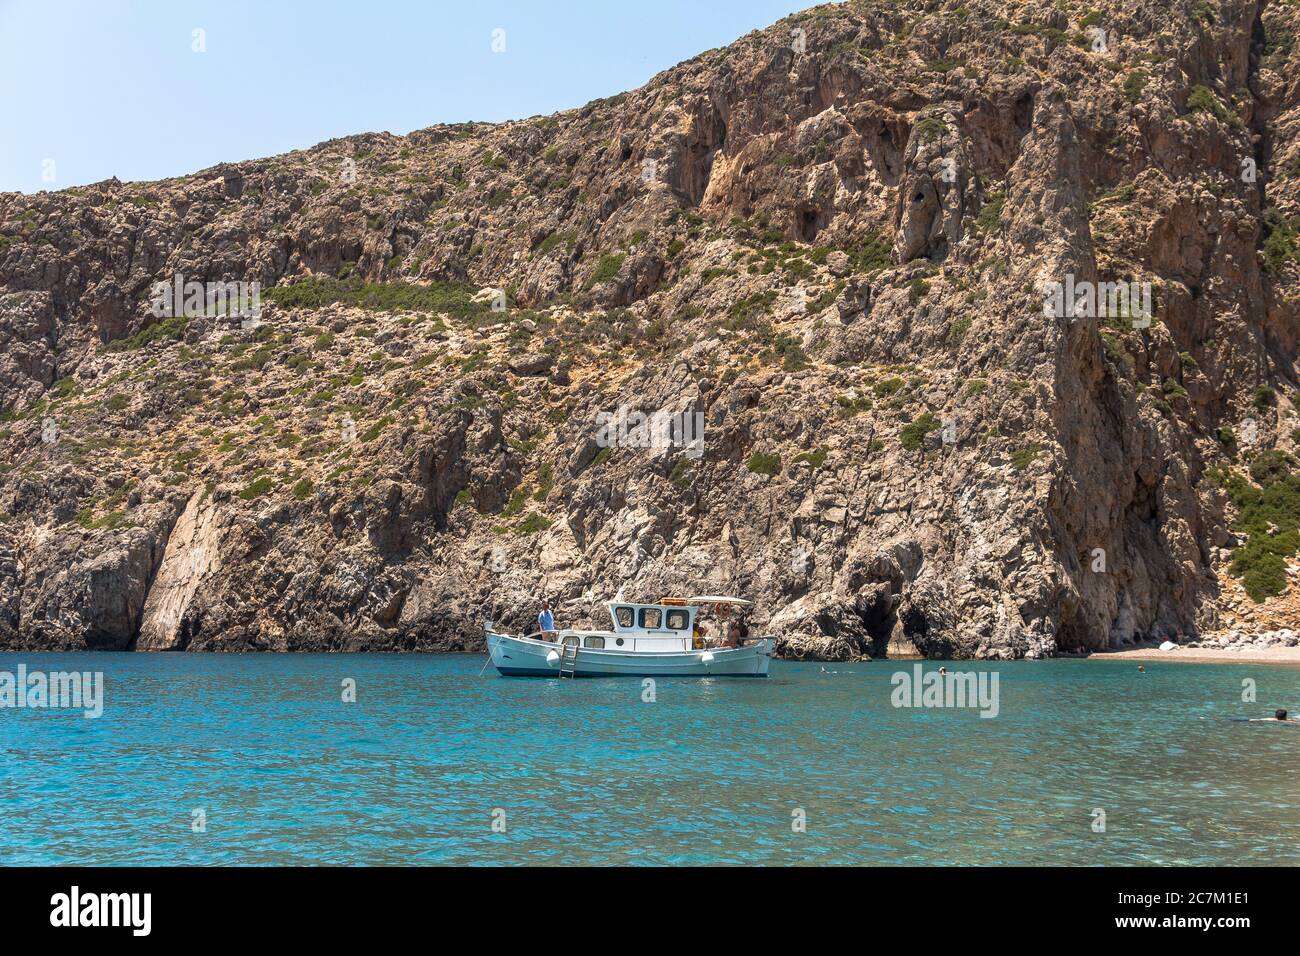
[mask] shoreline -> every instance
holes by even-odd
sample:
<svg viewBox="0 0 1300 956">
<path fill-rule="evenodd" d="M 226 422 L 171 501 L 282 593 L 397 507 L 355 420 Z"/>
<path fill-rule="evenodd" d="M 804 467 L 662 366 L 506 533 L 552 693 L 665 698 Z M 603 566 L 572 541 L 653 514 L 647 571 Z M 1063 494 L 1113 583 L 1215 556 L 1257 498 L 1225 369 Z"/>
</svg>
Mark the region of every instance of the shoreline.
<svg viewBox="0 0 1300 956">
<path fill-rule="evenodd" d="M 1300 646 L 1251 647 L 1241 650 L 1180 645 L 1176 650 L 1162 651 L 1155 644 L 1145 647 L 1095 651 L 1085 654 L 1059 654 L 1037 660 L 1128 660 L 1141 662 L 1225 663 L 1300 665 Z M 0 655 L 48 655 L 81 654 L 112 656 L 141 656 L 145 657 L 186 655 L 199 656 L 319 656 L 346 657 L 350 655 L 371 655 L 410 656 L 450 654 L 472 656 L 485 655 L 485 650 L 458 648 L 405 648 L 276 650 L 261 648 L 218 648 L 180 651 L 102 650 L 58 648 L 0 647 Z M 932 663 L 937 664 L 988 663 L 995 659 L 963 658 L 928 658 L 918 654 L 901 654 L 896 656 L 868 657 L 846 659 L 811 657 L 776 657 L 775 660 L 790 663 L 846 664 L 851 663 Z"/>
<path fill-rule="evenodd" d="M 1225 663 L 1300 665 L 1300 647 L 1274 647 L 1237 650 L 1197 647 L 1180 647 L 1174 650 L 1162 651 L 1155 647 L 1119 650 L 1097 651 L 1088 656 L 1088 660 L 1129 660 L 1143 662 Z"/>
</svg>

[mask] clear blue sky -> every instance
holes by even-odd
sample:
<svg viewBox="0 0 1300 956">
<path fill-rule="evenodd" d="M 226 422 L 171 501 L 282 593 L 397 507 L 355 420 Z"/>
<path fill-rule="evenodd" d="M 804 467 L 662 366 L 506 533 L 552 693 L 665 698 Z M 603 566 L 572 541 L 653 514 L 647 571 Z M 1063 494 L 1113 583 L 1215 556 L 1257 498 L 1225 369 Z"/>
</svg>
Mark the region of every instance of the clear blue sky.
<svg viewBox="0 0 1300 956">
<path fill-rule="evenodd" d="M 371 131 L 407 132 L 442 122 L 512 119 L 553 112 L 640 86 L 657 72 L 813 4 L 810 0 L 357 0 L 0 0 L 0 191 L 58 189 L 107 179 L 148 180 L 189 173 L 218 163 L 273 155 L 342 135 Z M 205 30 L 206 53 L 192 52 L 194 29 Z M 493 30 L 505 30 L 505 53 L 493 53 Z M 54 183 L 42 180 L 46 159 L 54 160 Z"/>
</svg>

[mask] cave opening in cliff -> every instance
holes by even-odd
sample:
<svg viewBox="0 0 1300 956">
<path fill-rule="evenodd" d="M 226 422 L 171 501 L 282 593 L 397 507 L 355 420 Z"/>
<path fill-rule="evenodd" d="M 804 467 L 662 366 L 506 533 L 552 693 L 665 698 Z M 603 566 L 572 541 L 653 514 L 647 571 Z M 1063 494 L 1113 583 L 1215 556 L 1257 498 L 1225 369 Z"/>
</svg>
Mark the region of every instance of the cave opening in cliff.
<svg viewBox="0 0 1300 956">
<path fill-rule="evenodd" d="M 797 212 L 798 220 L 797 224 L 801 240 L 805 242 L 813 242 L 821 230 L 825 228 L 828 223 L 828 217 L 825 212 L 816 206 L 801 206 Z"/>
<path fill-rule="evenodd" d="M 1056 634 L 1056 644 L 1058 652 L 1075 653 L 1092 647 L 1089 641 L 1087 629 L 1079 621 L 1073 619 L 1062 622 Z"/>
<path fill-rule="evenodd" d="M 913 604 L 904 610 L 900 617 L 901 630 L 904 638 L 924 654 L 928 651 L 930 627 L 928 619 L 923 612 Z"/>
<path fill-rule="evenodd" d="M 897 620 L 894 596 L 885 590 L 874 598 L 866 601 L 860 601 L 858 613 L 869 638 L 869 646 L 868 650 L 872 657 L 886 657 L 888 645 L 895 628 Z"/>
<path fill-rule="evenodd" d="M 1013 121 L 1021 136 L 1027 135 L 1032 128 L 1035 105 L 1034 95 L 1030 93 L 1025 93 L 1016 100 L 1013 107 Z"/>
</svg>

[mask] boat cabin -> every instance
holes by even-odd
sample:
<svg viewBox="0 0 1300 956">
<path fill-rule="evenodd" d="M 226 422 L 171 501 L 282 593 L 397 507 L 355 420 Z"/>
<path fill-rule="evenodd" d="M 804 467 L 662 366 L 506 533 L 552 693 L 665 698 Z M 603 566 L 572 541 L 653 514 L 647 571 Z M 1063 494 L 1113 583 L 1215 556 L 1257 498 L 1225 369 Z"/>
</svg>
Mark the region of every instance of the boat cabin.
<svg viewBox="0 0 1300 956">
<path fill-rule="evenodd" d="M 694 639 L 694 625 L 698 609 L 683 603 L 642 604 L 614 601 L 607 604 L 613 625 L 611 632 L 560 631 L 560 644 L 577 645 L 585 649 L 618 650 L 633 652 L 670 652 L 691 650 Z"/>
<path fill-rule="evenodd" d="M 694 623 L 699 608 L 683 603 L 641 604 L 622 602 L 609 602 L 608 607 L 613 625 L 613 639 L 608 642 L 615 647 L 648 652 L 689 650 L 692 646 Z"/>
<path fill-rule="evenodd" d="M 703 646 L 696 634 L 696 623 L 702 608 L 711 605 L 726 605 L 729 609 L 747 606 L 749 602 L 734 598 L 705 596 L 689 598 L 665 598 L 655 605 L 615 600 L 607 603 L 613 627 L 611 632 L 560 631 L 560 643 L 588 649 L 654 653 L 689 651 Z"/>
</svg>

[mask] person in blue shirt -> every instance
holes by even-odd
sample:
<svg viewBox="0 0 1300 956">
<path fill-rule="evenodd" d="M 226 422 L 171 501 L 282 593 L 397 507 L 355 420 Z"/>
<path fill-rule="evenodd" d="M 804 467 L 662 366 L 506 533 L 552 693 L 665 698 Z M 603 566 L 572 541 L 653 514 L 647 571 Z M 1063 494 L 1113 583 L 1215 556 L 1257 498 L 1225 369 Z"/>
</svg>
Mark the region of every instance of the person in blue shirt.
<svg viewBox="0 0 1300 956">
<path fill-rule="evenodd" d="M 549 601 L 543 599 L 542 606 L 542 610 L 538 617 L 539 630 L 547 640 L 553 640 L 555 636 L 555 624 Z"/>
</svg>

